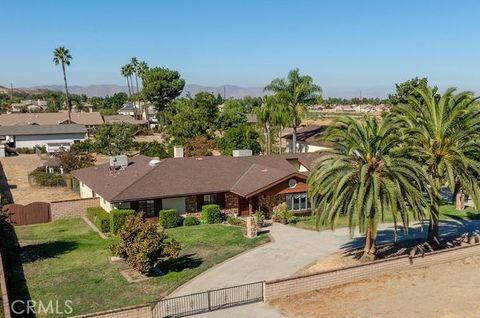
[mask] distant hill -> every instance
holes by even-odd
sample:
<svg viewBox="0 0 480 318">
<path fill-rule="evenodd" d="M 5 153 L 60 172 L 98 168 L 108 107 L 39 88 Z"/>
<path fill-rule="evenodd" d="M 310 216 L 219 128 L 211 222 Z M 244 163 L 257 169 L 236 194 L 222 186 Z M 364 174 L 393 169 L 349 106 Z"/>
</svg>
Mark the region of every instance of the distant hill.
<svg viewBox="0 0 480 318">
<path fill-rule="evenodd" d="M 216 86 L 204 86 L 193 84 L 187 84 L 183 91 L 182 96 L 189 94 L 193 96 L 199 92 L 209 92 L 215 94 L 219 94 L 223 97 L 225 92 L 225 97 L 242 98 L 246 96 L 258 97 L 264 95 L 263 91 L 263 87 L 241 87 L 232 85 Z M 119 92 L 128 92 L 127 86 L 105 84 L 107 85 L 72 86 L 69 86 L 69 92 L 76 94 L 84 94 L 90 97 L 98 96 L 101 97 L 110 96 Z M 63 85 L 44 85 L 24 88 L 20 90 L 31 91 L 49 90 L 62 91 L 64 90 Z"/>
</svg>

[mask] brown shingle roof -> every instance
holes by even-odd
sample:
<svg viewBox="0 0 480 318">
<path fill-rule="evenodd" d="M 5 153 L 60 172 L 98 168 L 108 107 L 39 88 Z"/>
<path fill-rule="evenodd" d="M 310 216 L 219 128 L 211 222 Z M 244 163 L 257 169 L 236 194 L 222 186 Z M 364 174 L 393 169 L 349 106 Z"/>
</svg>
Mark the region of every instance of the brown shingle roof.
<svg viewBox="0 0 480 318">
<path fill-rule="evenodd" d="M 68 112 L 58 112 L 56 113 L 18 113 L 4 114 L 0 115 L 0 126 L 7 126 L 32 124 L 43 125 L 57 125 L 68 121 Z M 84 125 L 100 125 L 104 123 L 103 119 L 99 112 L 93 112 L 89 113 L 83 112 L 72 112 L 71 115 L 72 123 Z"/>
<path fill-rule="evenodd" d="M 303 154 L 241 157 L 216 156 L 196 158 L 170 158 L 164 159 L 154 167 L 149 166 L 149 157 L 139 156 L 131 158 L 136 164 L 129 165 L 126 169 L 115 174 L 110 174 L 108 164 L 82 169 L 72 172 L 74 176 L 110 202 L 118 202 L 145 199 L 173 197 L 210 193 L 228 192 L 234 189 L 238 194 L 247 195 L 280 179 L 293 174 L 298 174 L 298 170 L 288 160 L 297 160 L 308 168 L 313 160 L 319 157 L 320 153 L 301 153 Z M 268 171 L 262 172 L 265 168 Z"/>
<path fill-rule="evenodd" d="M 107 115 L 109 116 L 104 116 L 105 122 L 110 124 L 119 123 L 123 123 L 134 124 L 143 125 L 147 123 L 147 121 L 145 120 L 138 120 L 131 116 L 127 115 Z"/>
</svg>

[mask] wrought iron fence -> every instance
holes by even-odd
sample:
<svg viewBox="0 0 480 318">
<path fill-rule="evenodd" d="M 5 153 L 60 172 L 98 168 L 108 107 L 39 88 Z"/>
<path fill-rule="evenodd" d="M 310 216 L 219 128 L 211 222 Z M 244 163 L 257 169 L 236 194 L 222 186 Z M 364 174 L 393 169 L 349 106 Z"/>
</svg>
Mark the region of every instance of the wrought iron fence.
<svg viewBox="0 0 480 318">
<path fill-rule="evenodd" d="M 263 282 L 252 283 L 219 289 L 218 289 L 187 295 L 164 299 L 152 304 L 152 310 L 153 318 L 172 318 L 183 317 L 202 313 L 231 307 L 263 301 Z"/>
</svg>

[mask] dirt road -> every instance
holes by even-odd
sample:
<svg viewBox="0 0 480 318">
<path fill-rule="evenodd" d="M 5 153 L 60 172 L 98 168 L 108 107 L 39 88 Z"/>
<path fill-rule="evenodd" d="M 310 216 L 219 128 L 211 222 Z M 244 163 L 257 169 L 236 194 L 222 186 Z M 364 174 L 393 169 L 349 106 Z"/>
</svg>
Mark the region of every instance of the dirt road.
<svg viewBox="0 0 480 318">
<path fill-rule="evenodd" d="M 342 286 L 287 297 L 274 301 L 273 305 L 286 317 L 406 317 L 480 317 L 480 304 L 478 300 L 480 296 L 480 274 L 479 269 L 480 257 L 472 257 L 465 260 L 452 263 L 433 266 L 429 268 L 414 270 L 393 275 L 388 275 Z"/>
</svg>

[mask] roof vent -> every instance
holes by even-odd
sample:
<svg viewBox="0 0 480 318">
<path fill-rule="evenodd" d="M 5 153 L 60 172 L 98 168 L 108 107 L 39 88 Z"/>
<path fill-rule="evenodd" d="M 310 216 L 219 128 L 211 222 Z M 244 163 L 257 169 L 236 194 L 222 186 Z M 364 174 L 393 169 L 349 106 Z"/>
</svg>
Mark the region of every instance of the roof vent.
<svg viewBox="0 0 480 318">
<path fill-rule="evenodd" d="M 149 161 L 149 166 L 154 167 L 158 165 L 161 161 L 158 159 L 153 159 Z"/>
<path fill-rule="evenodd" d="M 262 169 L 261 172 L 268 172 L 268 169 Z"/>
<path fill-rule="evenodd" d="M 128 157 L 125 155 L 119 155 L 117 156 L 111 156 L 110 159 L 110 168 L 113 169 L 125 169 L 128 165 Z"/>
<path fill-rule="evenodd" d="M 252 150 L 248 149 L 243 149 L 241 150 L 233 150 L 232 154 L 234 158 L 235 157 L 252 156 L 253 154 Z"/>
</svg>

